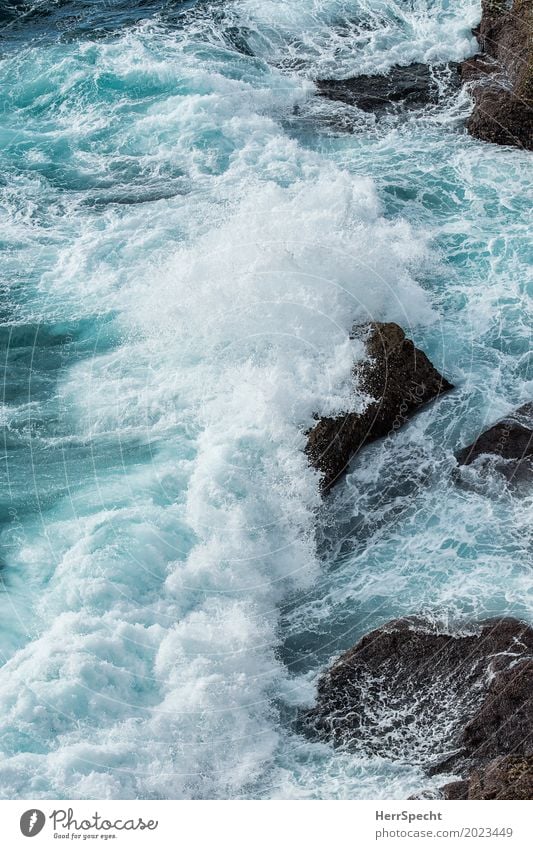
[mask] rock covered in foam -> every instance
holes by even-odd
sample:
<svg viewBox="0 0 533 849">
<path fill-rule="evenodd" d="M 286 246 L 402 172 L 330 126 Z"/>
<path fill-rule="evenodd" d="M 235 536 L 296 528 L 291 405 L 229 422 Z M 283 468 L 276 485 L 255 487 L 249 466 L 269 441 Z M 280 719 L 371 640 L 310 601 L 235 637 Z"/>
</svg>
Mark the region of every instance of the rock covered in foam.
<svg viewBox="0 0 533 849">
<path fill-rule="evenodd" d="M 530 0 L 483 0 L 481 22 L 476 32 L 483 54 L 465 61 L 460 68 L 461 77 L 466 82 L 473 82 L 474 109 L 467 125 L 469 133 L 476 138 L 495 143 L 522 147 L 529 150 L 533 150 L 533 43 L 531 37 L 533 22 L 533 9 Z"/>
<path fill-rule="evenodd" d="M 373 399 L 363 412 L 348 412 L 335 417 L 324 417 L 309 431 L 306 451 L 312 465 L 322 473 L 322 488 L 326 492 L 344 473 L 352 457 L 366 444 L 398 429 L 419 407 L 453 387 L 433 366 L 425 354 L 416 347 L 397 324 L 372 322 L 366 325 L 354 327 L 353 335 L 365 338 L 368 359 L 354 369 L 354 378 L 357 388 Z"/>
<path fill-rule="evenodd" d="M 533 473 L 533 402 L 529 402 L 510 414 L 483 433 L 472 443 L 458 452 L 457 459 L 460 465 L 467 465 L 479 460 L 493 463 L 498 469 L 508 477 L 523 476 L 531 477 Z"/>
<path fill-rule="evenodd" d="M 436 68 L 420 63 L 414 63 L 408 66 L 394 66 L 385 74 L 361 75 L 343 80 L 323 79 L 317 81 L 319 94 L 330 99 L 343 102 L 367 112 L 371 112 L 380 115 L 393 110 L 407 110 L 420 109 L 431 104 L 436 104 L 440 101 L 443 91 L 451 86 L 457 87 L 460 83 L 456 64 L 452 63 Z"/>
<path fill-rule="evenodd" d="M 344 653 L 320 679 L 316 705 L 305 717 L 305 726 L 319 737 L 362 753 L 419 764 L 434 774 L 448 770 L 480 768 L 500 755 L 533 756 L 533 627 L 512 618 L 486 620 L 468 633 L 451 634 L 426 620 L 407 618 L 393 621 L 365 636 L 355 647 Z"/>
</svg>

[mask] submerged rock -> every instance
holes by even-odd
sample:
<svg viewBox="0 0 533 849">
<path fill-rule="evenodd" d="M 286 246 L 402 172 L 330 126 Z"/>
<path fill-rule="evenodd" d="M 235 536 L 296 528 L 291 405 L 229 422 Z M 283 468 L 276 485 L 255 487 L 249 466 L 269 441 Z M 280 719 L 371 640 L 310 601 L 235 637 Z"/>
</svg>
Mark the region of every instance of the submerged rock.
<svg viewBox="0 0 533 849">
<path fill-rule="evenodd" d="M 495 143 L 522 147 L 529 150 L 533 150 L 533 42 L 531 35 L 533 24 L 533 7 L 530 0 L 482 0 L 482 20 L 476 32 L 483 54 L 467 60 L 459 67 L 463 81 L 473 83 L 474 109 L 467 125 L 469 133 L 477 138 Z"/>
<path fill-rule="evenodd" d="M 449 85 L 459 85 L 458 66 L 453 63 L 436 69 L 421 63 L 415 63 L 408 66 L 393 66 L 387 74 L 362 75 L 342 80 L 317 80 L 317 86 L 320 94 L 330 99 L 343 102 L 367 112 L 372 112 L 379 115 L 392 110 L 405 109 L 419 109 L 429 104 L 438 104 L 444 81 Z"/>
<path fill-rule="evenodd" d="M 495 465 L 497 469 L 508 477 L 529 476 L 533 473 L 533 402 L 529 402 L 497 423 L 479 436 L 472 444 L 462 449 L 456 456 L 460 465 L 468 465 L 481 458 Z"/>
<path fill-rule="evenodd" d="M 316 706 L 306 714 L 305 725 L 313 733 L 337 746 L 343 746 L 365 754 L 419 764 L 434 774 L 447 771 L 480 769 L 500 755 L 531 757 L 533 751 L 533 627 L 512 618 L 481 621 L 473 633 L 459 634 L 445 633 L 429 621 L 407 618 L 393 621 L 367 635 L 354 647 L 341 656 L 319 681 Z M 464 786 L 456 792 L 467 792 Z"/>
<path fill-rule="evenodd" d="M 445 799 L 477 800 L 533 800 L 533 756 L 508 755 L 499 757 L 490 762 L 484 767 L 473 771 L 467 780 L 453 782 L 443 787 L 442 792 Z"/>
<path fill-rule="evenodd" d="M 349 412 L 335 417 L 324 417 L 309 431 L 306 451 L 312 465 L 322 473 L 322 488 L 326 492 L 344 473 L 352 457 L 366 444 L 398 429 L 419 407 L 454 387 L 433 366 L 425 354 L 414 346 L 397 324 L 374 322 L 354 328 L 354 335 L 364 335 L 369 359 L 353 370 L 357 388 L 374 399 L 362 413 Z"/>
</svg>

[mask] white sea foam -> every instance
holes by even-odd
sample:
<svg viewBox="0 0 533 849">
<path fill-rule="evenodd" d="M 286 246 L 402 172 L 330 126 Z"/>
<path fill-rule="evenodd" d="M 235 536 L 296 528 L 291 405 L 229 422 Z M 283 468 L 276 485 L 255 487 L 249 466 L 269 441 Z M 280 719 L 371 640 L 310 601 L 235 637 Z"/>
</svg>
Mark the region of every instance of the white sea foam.
<svg viewBox="0 0 533 849">
<path fill-rule="evenodd" d="M 453 615 L 518 608 L 526 577 L 513 563 L 527 513 L 510 495 L 497 506 L 450 483 L 451 445 L 458 437 L 456 396 L 424 413 L 393 445 L 377 445 L 349 478 L 332 513 L 322 509 L 315 476 L 302 451 L 313 413 L 333 413 L 361 403 L 351 386 L 351 365 L 363 349 L 349 334 L 353 322 L 373 318 L 398 321 L 469 387 L 490 387 L 485 407 L 476 394 L 471 429 L 528 391 L 513 358 L 490 344 L 491 316 L 476 281 L 451 274 L 444 291 L 427 273 L 448 274 L 423 229 L 429 230 L 419 195 L 412 203 L 418 228 L 384 212 L 383 171 L 399 180 L 408 161 L 412 185 L 444 155 L 434 130 L 410 148 L 399 130 L 369 142 L 368 157 L 351 162 L 356 147 L 345 140 L 325 152 L 286 133 L 285 120 L 312 95 L 312 75 L 383 68 L 387 62 L 461 57 L 471 48 L 468 17 L 438 4 L 416 3 L 411 11 L 387 3 L 380 32 L 365 43 L 360 65 L 347 63 L 364 32 L 348 23 L 339 54 L 333 23 L 346 13 L 346 3 L 259 3 L 243 0 L 231 12 L 262 61 L 221 48 L 220 24 L 204 13 L 178 34 L 150 22 L 115 41 L 51 46 L 45 54 L 3 58 L 8 72 L 18 68 L 25 105 L 32 165 L 41 176 L 22 185 L 23 208 L 8 206 L 9 238 L 18 273 L 31 268 L 23 297 L 13 299 L 17 322 L 51 323 L 74 319 L 92 322 L 90 355 L 65 364 L 45 401 L 36 400 L 43 424 L 25 435 L 36 469 L 41 451 L 60 452 L 48 475 L 61 475 L 62 495 L 30 516 L 15 514 L 3 533 L 7 593 L 1 598 L 5 663 L 0 672 L 0 706 L 3 722 L 0 788 L 5 797 L 401 796 L 418 790 L 422 778 L 416 766 L 351 760 L 289 732 L 284 713 L 311 702 L 317 673 L 332 655 L 389 615 L 431 608 Z M 504 246 L 479 247 L 490 223 L 496 157 L 451 152 L 449 183 L 442 191 L 450 218 L 432 220 L 430 235 L 481 257 L 495 306 L 507 292 L 518 305 L 522 294 L 519 259 L 510 271 Z M 523 344 L 525 325 L 507 318 L 513 306 L 500 306 L 512 350 Z M 303 76 L 286 76 L 271 67 L 292 53 L 300 55 Z M 496 522 L 508 547 L 503 557 L 482 535 Z M 524 178 L 516 168 L 506 203 L 512 210 Z M 5 412 L 7 423 L 32 417 L 23 402 Z M 137 190 L 175 190 L 140 204 Z M 456 192 L 464 192 L 473 221 L 466 224 Z M 110 313 L 115 344 L 101 345 Z M 43 479 L 29 476 L 28 492 L 41 494 Z M 34 60 L 39 62 L 40 91 L 31 88 Z M 376 4 L 359 4 L 361 16 L 378 14 Z M 21 133 L 21 115 L 13 109 L 11 130 Z M 412 512 L 397 487 L 410 486 Z M 130 203 L 111 201 L 116 188 L 128 195 Z M 42 141 L 42 114 L 51 122 Z M 466 311 L 454 319 L 459 301 Z"/>
<path fill-rule="evenodd" d="M 251 32 L 249 43 L 267 61 L 298 70 L 313 77 L 332 77 L 338 79 L 362 73 L 382 73 L 395 64 L 404 65 L 417 61 L 436 64 L 447 61 L 458 61 L 476 51 L 477 44 L 471 30 L 479 21 L 480 13 L 478 0 L 469 0 L 458 9 L 443 0 L 414 0 L 408 3 L 395 0 L 380 2 L 373 0 L 320 0 L 310 3 L 306 0 L 296 0 L 290 3 L 265 2 L 261 0 L 239 0 L 239 10 Z"/>
</svg>

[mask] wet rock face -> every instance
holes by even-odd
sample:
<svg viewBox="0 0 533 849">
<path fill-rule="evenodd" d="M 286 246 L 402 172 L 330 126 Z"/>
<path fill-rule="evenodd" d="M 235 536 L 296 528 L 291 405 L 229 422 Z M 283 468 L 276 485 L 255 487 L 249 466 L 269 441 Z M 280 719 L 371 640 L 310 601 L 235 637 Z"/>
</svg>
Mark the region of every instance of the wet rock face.
<svg viewBox="0 0 533 849">
<path fill-rule="evenodd" d="M 471 83 L 475 106 L 467 125 L 469 133 L 477 138 L 495 143 L 521 147 L 529 150 L 533 150 L 533 43 L 531 36 L 533 25 L 533 9 L 530 0 L 483 0 L 481 21 L 476 33 L 483 55 L 466 60 L 459 68 L 463 81 Z"/>
<path fill-rule="evenodd" d="M 322 489 L 326 492 L 344 473 L 352 457 L 366 444 L 398 429 L 419 407 L 454 387 L 433 367 L 425 354 L 414 346 L 413 342 L 405 337 L 403 330 L 397 324 L 372 322 L 367 325 L 354 327 L 354 335 L 365 337 L 369 360 L 353 369 L 357 388 L 375 400 L 361 413 L 348 413 L 333 417 L 323 417 L 309 433 L 306 451 L 312 465 L 322 473 Z"/>
<path fill-rule="evenodd" d="M 452 63 L 440 69 L 441 83 L 440 87 L 434 71 L 430 66 L 418 62 L 405 67 L 393 66 L 386 75 L 362 75 L 344 80 L 317 80 L 317 86 L 320 94 L 332 100 L 338 100 L 365 111 L 380 115 L 390 111 L 419 109 L 430 104 L 438 104 L 443 85 L 459 86 L 458 66 Z"/>
<path fill-rule="evenodd" d="M 441 633 L 428 621 L 413 619 L 394 620 L 367 635 L 353 648 L 340 657 L 319 681 L 317 704 L 304 718 L 310 732 L 338 746 L 344 746 L 365 754 L 417 763 L 435 774 L 450 769 L 481 767 L 491 759 L 504 754 L 532 756 L 533 749 L 533 629 L 525 623 L 512 619 L 487 620 L 479 625 L 475 633 L 460 635 Z"/>
<path fill-rule="evenodd" d="M 476 87 L 473 93 L 475 104 L 475 108 L 467 123 L 468 130 L 471 135 L 482 140 L 502 145 L 508 145 L 522 147 L 528 150 L 533 150 L 533 109 L 527 105 L 511 91 L 498 85 L 483 85 Z"/>
<path fill-rule="evenodd" d="M 499 63 L 492 57 L 486 54 L 479 53 L 460 64 L 460 75 L 462 82 L 468 82 L 477 81 L 485 75 L 489 75 L 497 73 L 500 69 Z"/>
<path fill-rule="evenodd" d="M 442 790 L 445 799 L 479 800 L 533 800 L 533 756 L 523 756 L 509 755 L 499 757 L 490 762 L 484 767 L 473 771 L 467 780 L 454 782 L 444 786 Z"/>
<path fill-rule="evenodd" d="M 498 469 L 508 477 L 530 477 L 533 473 L 533 402 L 529 402 L 484 432 L 470 445 L 462 449 L 457 455 L 457 459 L 460 465 L 468 465 L 481 458 L 493 463 Z"/>
<path fill-rule="evenodd" d="M 511 78 L 516 78 L 523 72 L 526 61 L 531 52 L 531 7 L 530 0 L 482 0 L 482 17 L 479 25 L 475 32 L 482 51 L 490 56 L 494 57 L 506 70 Z"/>
<path fill-rule="evenodd" d="M 533 754 L 533 658 L 525 657 L 517 660 L 510 667 L 504 658 L 495 658 L 494 663 L 495 675 L 490 684 L 486 697 L 472 718 L 463 729 L 461 740 L 465 751 L 473 762 L 484 761 L 503 753 Z"/>
</svg>

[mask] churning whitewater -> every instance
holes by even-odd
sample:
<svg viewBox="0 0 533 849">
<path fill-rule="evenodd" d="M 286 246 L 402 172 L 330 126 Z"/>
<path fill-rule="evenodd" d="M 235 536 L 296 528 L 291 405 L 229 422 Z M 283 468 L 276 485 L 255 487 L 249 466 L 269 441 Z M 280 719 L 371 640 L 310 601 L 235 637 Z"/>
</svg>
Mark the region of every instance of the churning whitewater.
<svg viewBox="0 0 533 849">
<path fill-rule="evenodd" d="M 313 80 L 386 70 L 396 63 L 458 61 L 477 50 L 471 28 L 480 20 L 479 2 L 450 4 L 445 0 L 229 0 L 222 2 L 48 2 L 0 5 L 2 328 L 3 350 L 0 641 L 0 797 L 5 798 L 404 798 L 429 781 L 416 761 L 357 757 L 300 735 L 297 714 L 314 703 L 316 680 L 327 663 L 373 627 L 412 611 L 455 624 L 492 614 L 532 618 L 530 495 L 517 496 L 496 483 L 458 487 L 452 478 L 455 447 L 533 395 L 528 359 L 532 316 L 528 292 L 527 176 L 522 151 L 479 143 L 463 132 L 470 96 L 456 90 L 439 109 L 381 121 L 359 112 L 354 133 L 336 130 L 348 107 L 317 98 Z M 343 483 L 325 503 L 303 449 L 314 416 L 362 408 L 368 399 L 352 391 L 352 363 L 365 355 L 362 341 L 349 338 L 352 324 L 370 319 L 399 322 L 457 388 L 395 435 L 366 449 Z"/>
</svg>

